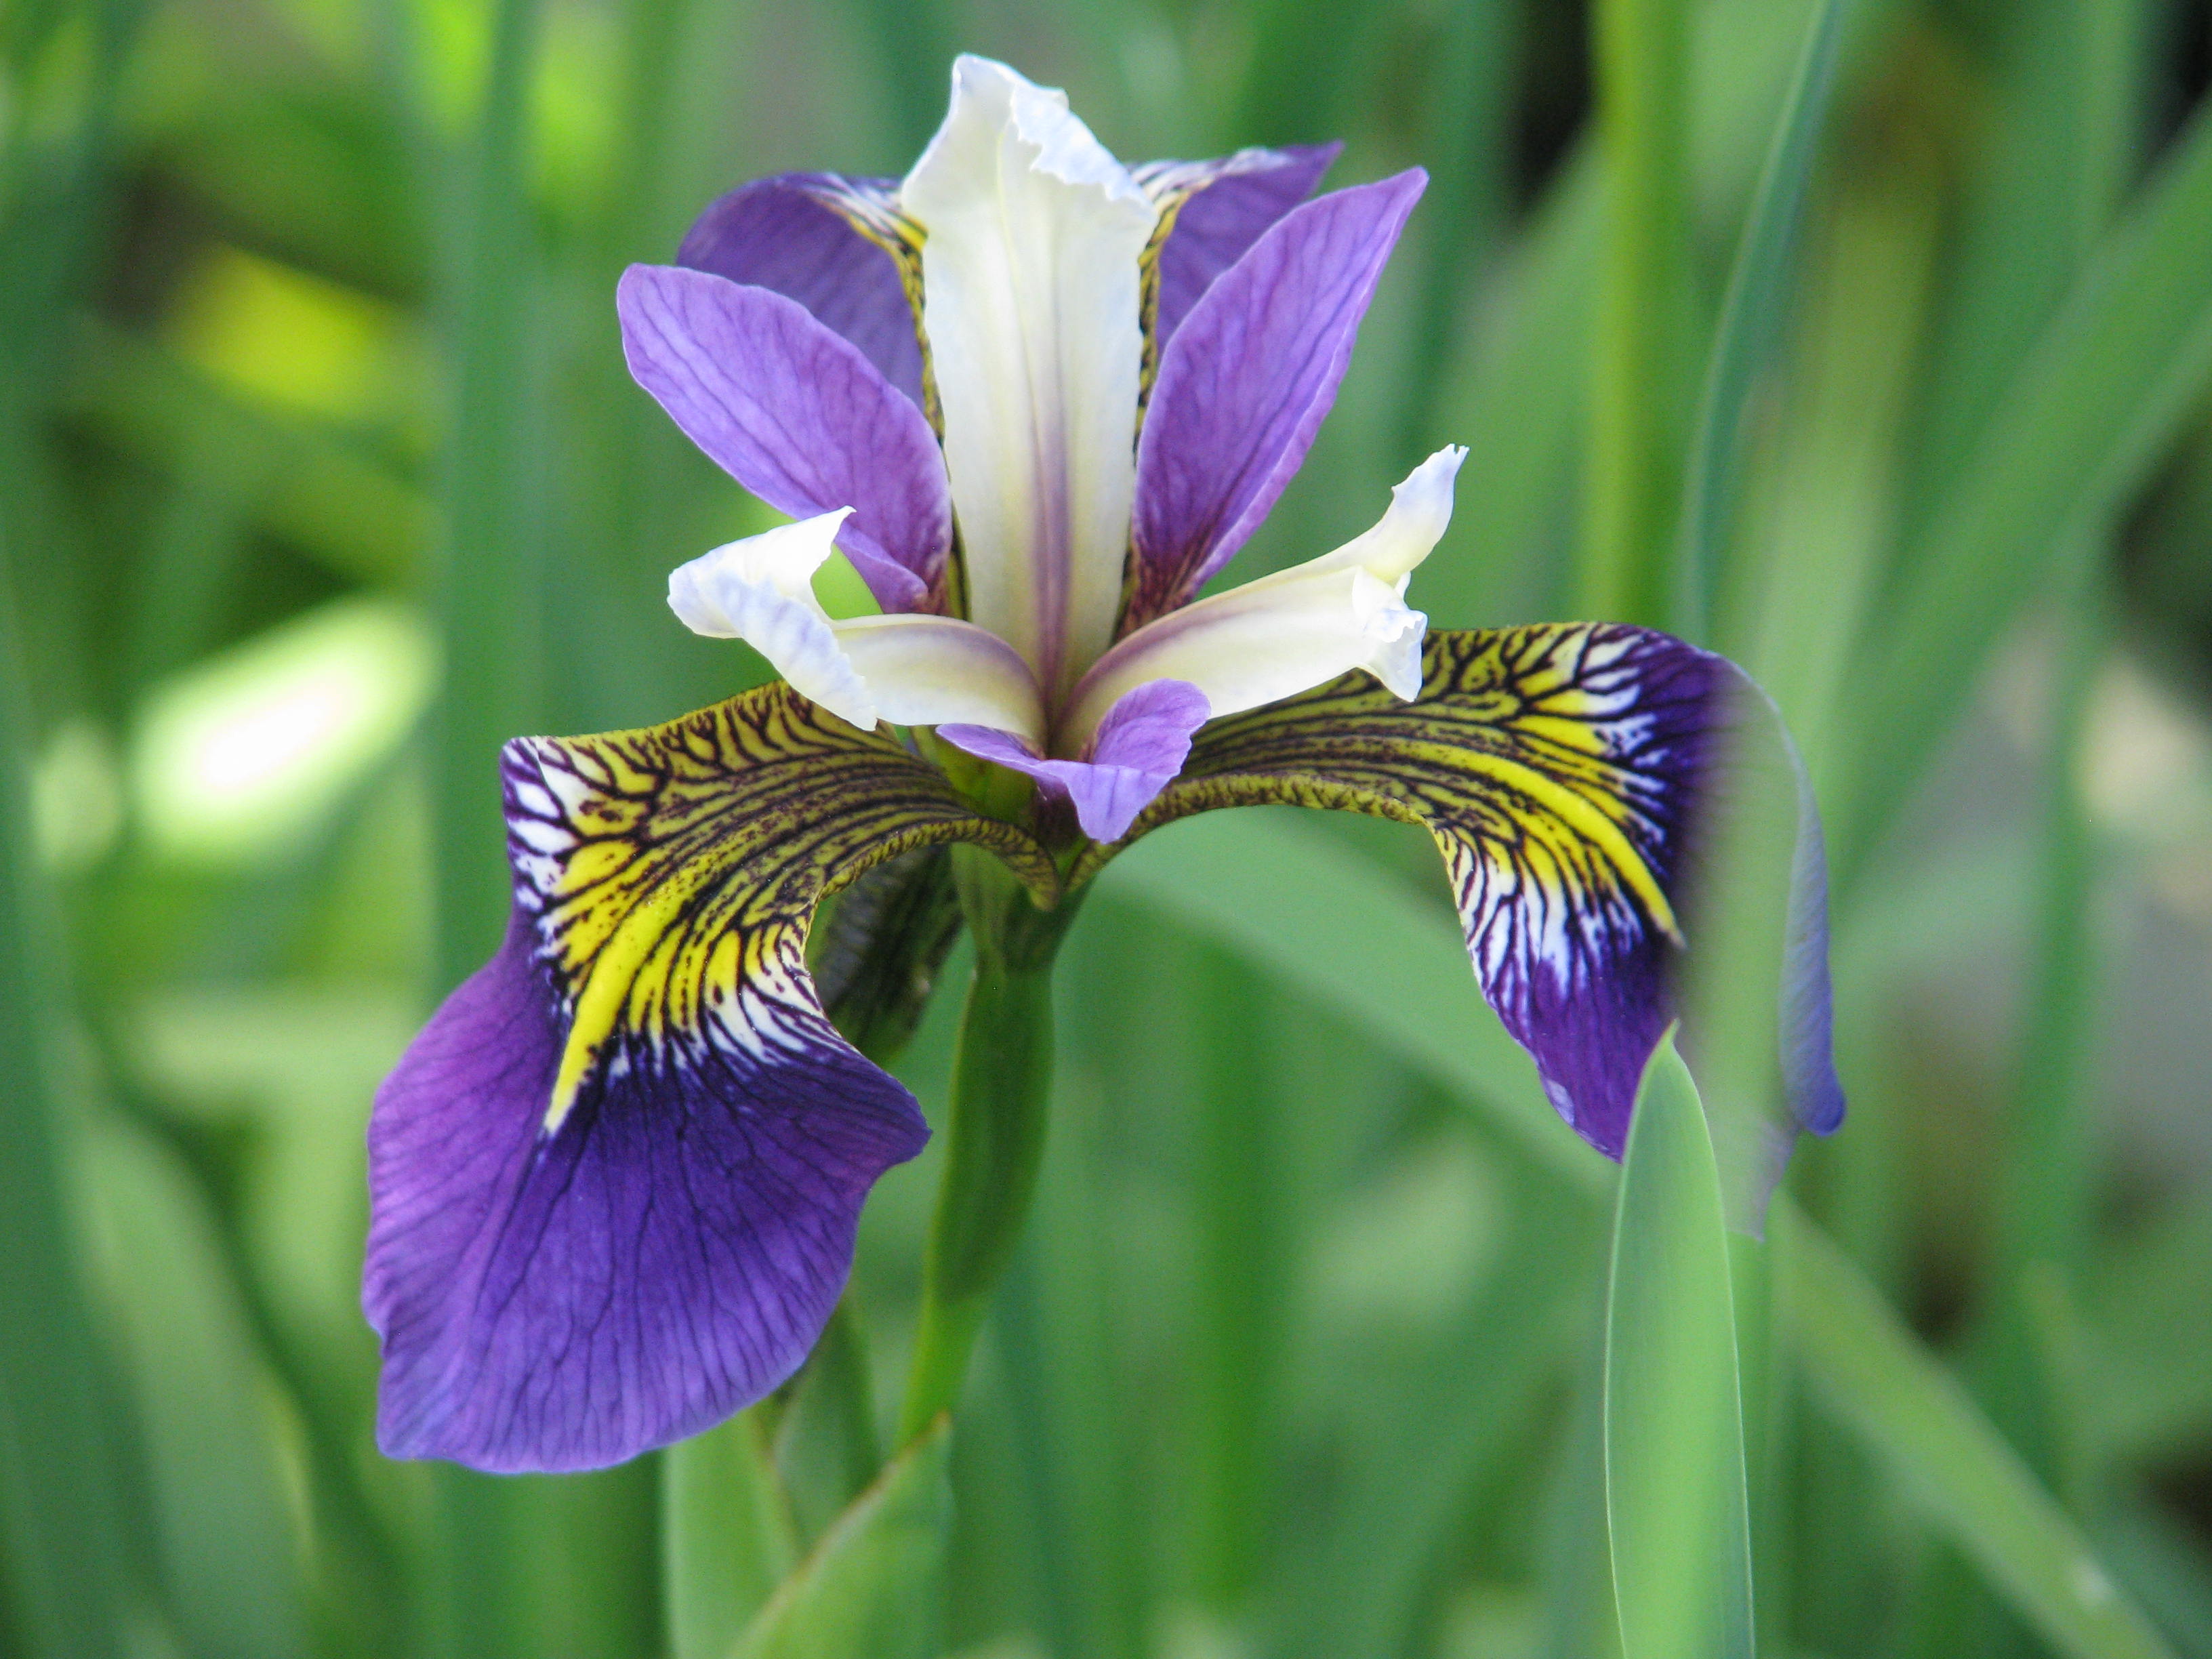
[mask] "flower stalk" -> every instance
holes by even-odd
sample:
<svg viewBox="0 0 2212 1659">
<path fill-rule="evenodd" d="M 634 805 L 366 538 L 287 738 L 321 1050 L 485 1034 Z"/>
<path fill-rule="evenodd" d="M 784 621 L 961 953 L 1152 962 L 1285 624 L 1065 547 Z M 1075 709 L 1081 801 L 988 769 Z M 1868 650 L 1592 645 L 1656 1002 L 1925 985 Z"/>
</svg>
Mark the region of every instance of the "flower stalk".
<svg viewBox="0 0 2212 1659">
<path fill-rule="evenodd" d="M 900 1444 L 908 1443 L 957 1401 L 988 1299 L 1012 1255 L 1033 1194 L 1044 1144 L 1053 1054 L 1050 981 L 1054 958 L 1078 905 L 1073 898 L 1042 911 L 1009 868 L 985 849 L 964 845 L 952 848 L 956 881 L 976 951 L 952 1063 L 945 1170 L 926 1249 L 922 1301 L 914 1357 L 898 1430 Z"/>
</svg>

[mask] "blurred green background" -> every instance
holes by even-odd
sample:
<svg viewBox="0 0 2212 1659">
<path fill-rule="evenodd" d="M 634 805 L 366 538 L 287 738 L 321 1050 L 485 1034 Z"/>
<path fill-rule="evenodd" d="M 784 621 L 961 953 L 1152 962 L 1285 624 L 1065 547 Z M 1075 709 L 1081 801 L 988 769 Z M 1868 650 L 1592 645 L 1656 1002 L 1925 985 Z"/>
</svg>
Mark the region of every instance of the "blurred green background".
<svg viewBox="0 0 2212 1659">
<path fill-rule="evenodd" d="M 1736 655 L 1779 699 L 1808 758 L 1830 828 L 1844 1133 L 1800 1153 L 1790 1188 L 1977 1399 L 2094 1548 L 2083 1591 L 2134 1600 L 2179 1654 L 2212 1652 L 2212 136 L 2191 118 L 2212 66 L 2204 0 L 1867 0 L 1837 10 L 1838 72 L 1796 238 L 1730 302 L 1730 273 L 1816 8 L 1802 0 L 1577 5 L 1561 0 L 4 0 L 0 15 L 0 1652 L 161 1656 L 641 1656 L 667 1651 L 660 1457 L 595 1476 L 501 1481 L 380 1459 L 371 1440 L 375 1348 L 356 1309 L 368 1097 L 434 999 L 489 952 L 504 907 L 497 742 L 662 720 L 758 680 L 757 658 L 681 630 L 662 603 L 672 566 L 768 521 L 626 379 L 611 299 L 625 264 L 664 259 L 712 194 L 783 167 L 899 173 L 937 122 L 953 51 L 987 52 L 1051 84 L 1127 159 L 1343 137 L 1339 184 L 1421 163 L 1434 174 L 1315 455 L 1239 571 L 1312 556 L 1370 524 L 1411 462 L 1447 440 L 1471 445 L 1456 520 L 1413 592 L 1441 627 L 1634 611 Z M 1596 1411 L 1608 1208 L 1466 975 L 1431 849 L 1395 826 L 1255 811 L 1182 824 L 1109 868 L 1061 963 L 1062 1061 L 1041 1201 L 987 1336 L 955 1443 L 950 1643 L 965 1659 L 1589 1659 L 1613 1650 Z M 1750 1392 L 1762 1644 L 1778 1656 L 2037 1654 L 2019 1588 L 1985 1580 L 1927 1474 L 1881 1455 L 1778 1340 Z M 865 1220 L 854 1303 L 879 1384 L 901 1373 L 935 1159 L 887 1177 Z M 1607 132 L 1683 172 L 1643 197 L 1683 256 L 1624 271 L 1593 96 L 1648 65 L 1656 100 Z M 1741 440 L 1711 450 L 1707 348 L 1736 340 Z M 953 1012 L 943 997 L 900 1069 L 936 1116 Z M 1670 538 L 1685 470 L 1717 491 L 1679 550 Z M 803 1531 L 822 1518 L 803 1445 L 783 1448 Z"/>
</svg>

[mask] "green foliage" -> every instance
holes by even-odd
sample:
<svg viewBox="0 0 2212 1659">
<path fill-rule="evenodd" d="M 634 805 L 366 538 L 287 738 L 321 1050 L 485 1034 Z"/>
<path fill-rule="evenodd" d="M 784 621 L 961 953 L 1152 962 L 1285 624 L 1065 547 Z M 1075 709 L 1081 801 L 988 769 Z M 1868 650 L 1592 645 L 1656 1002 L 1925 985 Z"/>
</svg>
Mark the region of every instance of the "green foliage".
<svg viewBox="0 0 2212 1659">
<path fill-rule="evenodd" d="M 863 1654 L 890 1659 L 924 1659 L 942 1651 L 941 1620 L 951 1493 L 948 1480 L 950 1420 L 941 1418 L 887 1465 L 876 1484 L 863 1492 L 759 1612 L 732 1652 L 736 1659 L 837 1659 Z"/>
<path fill-rule="evenodd" d="M 2203 1116 L 2212 880 L 2212 132 L 2196 98 L 2203 0 L 1650 0 L 961 5 L 923 0 L 801 9 L 720 0 L 28 0 L 0 11 L 0 1651 L 61 1655 L 961 1655 L 965 1659 L 1593 1659 L 1722 1557 L 1682 1517 L 1687 1492 L 1740 1475 L 1761 1650 L 1780 1657 L 2212 1653 L 2212 1139 Z M 870 963 L 845 999 L 941 1131 L 871 1202 L 853 1290 L 817 1361 L 773 1400 L 685 1447 L 602 1475 L 503 1480 L 388 1462 L 373 1451 L 374 1346 L 357 1313 L 368 1095 L 436 993 L 483 958 L 506 902 L 494 760 L 505 737 L 665 720 L 760 678 L 759 660 L 669 621 L 667 569 L 769 519 L 676 434 L 623 372 L 611 297 L 625 264 L 663 258 L 712 193 L 783 167 L 896 173 L 934 124 L 948 52 L 965 47 L 1058 82 L 1124 155 L 1346 137 L 1341 182 L 1420 162 L 1435 173 L 1313 459 L 1245 556 L 1254 570 L 1308 556 L 1370 523 L 1414 451 L 1469 443 L 1456 522 L 1412 592 L 1440 626 L 1610 612 L 1672 618 L 1761 678 L 1804 749 L 1837 855 L 1838 1030 L 1852 1121 L 1798 1157 L 1765 1244 L 1717 1242 L 1693 1085 L 1662 1055 L 1623 1180 L 1607 1364 L 1607 1166 L 1564 1127 L 1473 985 L 1428 845 L 1399 826 L 1249 810 L 1182 823 L 1109 865 L 1053 972 L 1057 1046 L 1032 1216 L 994 1291 L 961 1306 L 959 1417 L 882 1465 L 916 1346 L 963 984 L 945 877 L 848 899 L 821 962 L 879 905 L 934 919 L 909 959 Z M 271 779 L 226 781 L 196 733 L 289 708 L 315 665 L 350 665 L 367 689 Z M 1732 1312 L 1744 1456 L 1705 1455 L 1692 1425 L 1719 1397 L 1720 1315 Z"/>
<path fill-rule="evenodd" d="M 1872 1445 L 1908 1483 L 1912 1497 L 1937 1515 L 2057 1651 L 2073 1659 L 2144 1659 L 2172 1651 L 2111 1579 L 2092 1547 L 1972 1406 L 1826 1243 L 1790 1210 L 1778 1206 L 1774 1224 L 1784 1267 L 1784 1304 L 1811 1374 L 1831 1408 L 1858 1425 Z"/>
<path fill-rule="evenodd" d="M 720 1659 L 730 1652 L 792 1568 L 798 1556 L 794 1522 L 769 1440 L 769 1408 L 757 1407 L 669 1449 L 661 1457 L 663 1575 L 670 1645 L 677 1659 Z"/>
<path fill-rule="evenodd" d="M 1719 1172 L 1697 1087 L 1668 1032 L 1653 1054 L 1639 1088 L 1620 1181 L 1608 1304 L 1605 1407 L 1607 1503 L 1615 1594 L 1625 1659 L 1746 1659 L 1753 1651 L 1752 1550 L 1734 1301 Z"/>
</svg>

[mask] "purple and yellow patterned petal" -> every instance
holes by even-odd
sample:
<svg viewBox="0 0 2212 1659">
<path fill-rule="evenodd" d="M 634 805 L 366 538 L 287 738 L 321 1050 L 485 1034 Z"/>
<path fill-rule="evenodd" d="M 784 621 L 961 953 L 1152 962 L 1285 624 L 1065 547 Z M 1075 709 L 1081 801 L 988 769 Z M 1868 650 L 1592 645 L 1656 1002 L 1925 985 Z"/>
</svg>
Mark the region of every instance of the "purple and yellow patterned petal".
<svg viewBox="0 0 2212 1659">
<path fill-rule="evenodd" d="M 1121 626 L 1124 635 L 1190 600 L 1261 524 L 1302 462 L 1335 397 L 1375 285 L 1427 178 L 1417 168 L 1375 184 L 1336 191 L 1296 209 L 1261 235 L 1241 260 L 1208 288 L 1164 351 L 1139 438 L 1134 511 L 1133 586 Z"/>
<path fill-rule="evenodd" d="M 1797 837 L 1780 979 L 1779 1062 L 1796 1124 L 1825 1135 L 1839 1125 L 1844 1104 L 1830 1054 L 1824 875 L 1816 817 L 1771 702 L 1727 660 L 1656 632 L 1614 624 L 1563 624 L 1430 635 L 1420 697 L 1406 704 L 1362 672 L 1293 699 L 1213 722 L 1197 739 L 1180 776 L 1138 821 L 1137 832 L 1215 806 L 1283 802 L 1366 812 L 1427 828 L 1443 852 L 1479 981 L 1508 1030 L 1533 1056 L 1551 1102 L 1577 1132 L 1611 1158 L 1622 1155 L 1637 1083 L 1650 1050 L 1675 1013 L 1684 926 L 1714 808 L 1767 779 L 1786 791 Z M 1759 1156 L 1753 1208 L 1761 1207 L 1788 1136 Z M 1110 854 L 1097 850 L 1076 880 Z"/>
<path fill-rule="evenodd" d="M 859 350 L 787 297 L 679 267 L 633 265 L 622 277 L 617 294 L 624 349 L 632 375 L 711 459 L 775 508 L 801 519 L 851 507 L 837 540 L 885 611 L 939 610 L 951 534 L 951 495 L 935 436 L 920 410 L 894 389 Z"/>
<path fill-rule="evenodd" d="M 750 182 L 717 198 L 696 220 L 681 244 L 677 264 L 784 295 L 860 349 L 892 386 L 923 407 L 924 362 L 917 323 L 919 268 L 915 258 L 915 239 L 896 210 L 896 181 L 800 172 Z"/>
<path fill-rule="evenodd" d="M 1249 149 L 1202 161 L 1158 161 L 1131 169 L 1138 182 L 1161 210 L 1162 216 L 1146 258 L 1149 348 L 1163 349 L 1206 289 L 1239 259 L 1267 228 L 1307 198 L 1342 149 L 1340 143 L 1279 149 Z"/>
<path fill-rule="evenodd" d="M 379 1442 L 393 1456 L 444 1457 L 490 1471 L 572 1470 L 607 1465 L 703 1429 L 775 1388 L 803 1360 L 843 1285 L 861 1201 L 883 1170 L 918 1152 L 927 1133 L 910 1095 L 846 1042 L 824 1015 L 804 963 L 807 932 L 817 902 L 875 864 L 915 848 L 960 839 L 991 845 L 1046 893 L 1054 880 L 1044 854 L 1018 829 L 975 816 L 937 773 L 885 738 L 854 729 L 776 684 L 660 727 L 586 738 L 516 740 L 503 757 L 516 908 L 501 952 L 442 1006 L 379 1092 L 369 1130 L 371 1212 L 363 1306 L 383 1345 Z"/>
<path fill-rule="evenodd" d="M 1048 799 L 1069 803 L 1083 833 L 1096 842 L 1115 842 L 1178 774 L 1190 749 L 1193 736 L 1210 716 L 1209 699 L 1196 685 L 1161 678 L 1135 687 L 1120 697 L 1100 721 L 1079 759 L 1047 758 L 1014 732 L 982 726 L 949 723 L 937 727 L 938 736 L 971 754 L 1034 779 Z"/>
</svg>

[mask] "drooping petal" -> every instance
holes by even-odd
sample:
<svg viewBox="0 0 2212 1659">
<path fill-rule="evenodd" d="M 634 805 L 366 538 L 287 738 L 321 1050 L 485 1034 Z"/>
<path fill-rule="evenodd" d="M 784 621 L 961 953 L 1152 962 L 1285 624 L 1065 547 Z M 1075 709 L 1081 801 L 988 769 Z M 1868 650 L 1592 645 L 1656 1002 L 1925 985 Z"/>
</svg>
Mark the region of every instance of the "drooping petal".
<svg viewBox="0 0 2212 1659">
<path fill-rule="evenodd" d="M 447 1457 L 492 1471 L 580 1469 L 609 1464 L 703 1429 L 772 1389 L 800 1363 L 840 1293 L 862 1200 L 881 1170 L 919 1151 L 927 1131 L 909 1095 L 847 1044 L 823 1015 L 803 962 L 808 921 L 823 894 L 883 858 L 951 839 L 992 845 L 1048 893 L 1051 867 L 1018 830 L 975 817 L 935 772 L 887 740 L 838 726 L 781 686 L 769 686 L 664 726 L 593 738 L 517 740 L 503 757 L 516 902 L 507 944 L 441 1009 L 379 1092 L 369 1132 L 372 1211 L 363 1305 L 384 1346 L 378 1437 L 391 1455 Z"/>
<path fill-rule="evenodd" d="M 677 264 L 784 295 L 860 350 L 891 385 L 921 407 L 923 369 L 918 332 L 918 255 L 899 227 L 895 204 L 896 181 L 800 172 L 757 180 L 720 196 L 696 221 L 681 244 Z"/>
<path fill-rule="evenodd" d="M 1164 349 L 1206 289 L 1245 253 L 1260 234 L 1307 198 L 1342 149 L 1341 143 L 1274 149 L 1252 149 L 1199 162 L 1158 161 L 1134 167 L 1132 173 L 1162 211 L 1151 258 L 1155 268 L 1152 341 L 1156 350 Z"/>
<path fill-rule="evenodd" d="M 1132 450 L 1140 377 L 1139 262 L 1158 214 L 1143 191 L 1067 107 L 1064 93 L 1036 88 L 1005 66 L 966 55 L 957 60 L 948 117 L 901 189 L 901 208 L 922 228 L 923 311 L 942 409 L 945 454 L 961 529 L 970 619 L 1016 645 L 1049 694 L 1061 692 L 1107 643 L 1121 600 L 1134 471 Z"/>
<path fill-rule="evenodd" d="M 1119 699 L 1101 722 L 1080 759 L 1046 758 L 1036 745 L 1008 731 L 977 725 L 940 726 L 938 735 L 963 750 L 1035 779 L 1049 798 L 1070 802 L 1084 834 L 1098 842 L 1116 841 L 1178 773 L 1189 750 L 1192 737 L 1210 716 L 1206 695 L 1195 686 L 1176 680 L 1155 680 L 1135 688 Z"/>
<path fill-rule="evenodd" d="M 1131 630 L 1187 602 L 1256 530 L 1300 465 L 1332 404 L 1382 270 L 1426 180 L 1416 169 L 1374 184 L 1336 191 L 1296 209 L 1269 228 L 1239 261 L 1207 289 L 1163 355 L 1139 441 L 1134 513 L 1135 582 L 1122 627 Z"/>
<path fill-rule="evenodd" d="M 1110 707 L 1135 687 L 1160 678 L 1188 681 L 1201 689 L 1217 717 L 1270 703 L 1360 668 L 1372 673 L 1401 698 L 1412 699 L 1421 687 L 1420 647 L 1427 620 L 1402 600 L 1408 577 L 1449 525 L 1454 478 L 1466 451 L 1452 447 L 1433 455 L 1394 489 L 1392 505 L 1374 528 L 1328 555 L 1173 611 L 1121 641 L 1096 664 L 1075 692 L 1063 727 L 1069 741 L 1081 741 Z"/>
<path fill-rule="evenodd" d="M 832 620 L 812 592 L 811 579 L 830 555 L 848 510 L 842 508 L 719 547 L 671 573 L 669 605 L 691 631 L 710 637 L 743 639 L 753 646 L 799 693 L 865 731 L 884 720 L 903 725 L 932 725 L 948 720 L 986 722 L 1042 738 L 1044 720 L 1042 701 L 1027 665 L 1001 640 L 958 618 L 909 613 Z"/>
<path fill-rule="evenodd" d="M 1443 851 L 1479 981 L 1507 1028 L 1533 1056 L 1552 1103 L 1582 1136 L 1611 1157 L 1621 1156 L 1638 1076 L 1658 1036 L 1676 1013 L 1686 915 L 1695 920 L 1702 848 L 1722 805 L 1756 786 L 1780 792 L 1796 830 L 1786 916 L 1778 921 L 1778 1066 L 1796 1126 L 1826 1134 L 1838 1126 L 1844 1108 L 1830 1050 L 1824 873 L 1816 814 L 1771 704 L 1728 661 L 1650 630 L 1607 624 L 1565 624 L 1431 635 L 1420 697 L 1405 704 L 1362 675 L 1206 727 L 1176 781 L 1138 823 L 1138 833 L 1197 811 L 1232 805 L 1285 803 L 1364 811 L 1427 828 Z M 1721 1151 L 1740 1176 L 1748 1212 L 1760 1212 L 1790 1138 L 1762 1125 Z M 1107 854 L 1095 852 L 1073 878 L 1081 881 Z"/>
<path fill-rule="evenodd" d="M 892 387 L 858 349 L 782 295 L 682 268 L 633 265 L 622 278 L 617 295 L 625 352 L 632 374 L 709 458 L 770 506 L 799 518 L 851 507 L 839 542 L 886 611 L 936 609 L 951 536 L 951 496 L 934 436 L 920 409 Z"/>
</svg>

